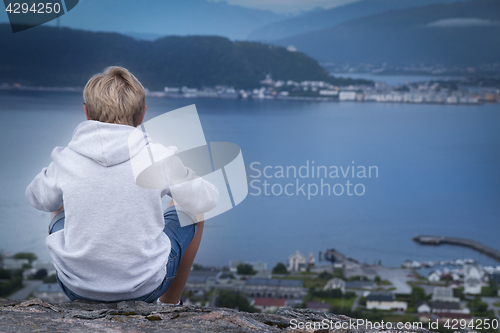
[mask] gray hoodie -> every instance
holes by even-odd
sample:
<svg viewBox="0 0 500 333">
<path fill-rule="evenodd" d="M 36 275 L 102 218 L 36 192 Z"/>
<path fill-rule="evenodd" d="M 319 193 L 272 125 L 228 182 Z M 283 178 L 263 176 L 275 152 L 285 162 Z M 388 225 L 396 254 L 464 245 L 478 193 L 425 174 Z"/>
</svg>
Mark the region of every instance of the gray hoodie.
<svg viewBox="0 0 500 333">
<path fill-rule="evenodd" d="M 168 236 L 163 232 L 164 224 L 161 196 L 171 195 L 169 186 L 162 190 L 145 189 L 136 185 L 130 159 L 149 147 L 154 151 L 161 150 L 161 156 L 173 156 L 177 150 L 174 146 L 166 148 L 149 142 L 148 137 L 130 136 L 135 127 L 91 121 L 85 121 L 77 127 L 67 148 L 56 147 L 51 154 L 53 162 L 39 173 L 25 191 L 29 203 L 37 209 L 49 212 L 58 210 L 64 202 L 65 210 L 65 228 L 48 236 L 45 242 L 53 259 L 59 278 L 70 290 L 83 297 L 105 301 L 113 301 L 140 297 L 156 289 L 164 279 L 171 246 Z M 214 185 L 198 177 L 178 159 L 170 160 L 170 173 L 180 178 L 175 180 L 177 187 L 182 187 L 183 198 L 191 198 L 180 205 L 189 208 L 192 214 L 206 212 L 214 208 L 218 201 L 218 190 Z"/>
</svg>

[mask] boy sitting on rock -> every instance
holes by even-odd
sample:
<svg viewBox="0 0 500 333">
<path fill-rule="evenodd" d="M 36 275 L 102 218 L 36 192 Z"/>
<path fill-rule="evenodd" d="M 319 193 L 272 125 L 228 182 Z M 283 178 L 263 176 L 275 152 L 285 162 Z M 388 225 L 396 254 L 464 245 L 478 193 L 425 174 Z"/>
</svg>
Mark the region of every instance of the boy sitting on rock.
<svg viewBox="0 0 500 333">
<path fill-rule="evenodd" d="M 84 109 L 87 120 L 78 125 L 73 134 L 73 138 L 66 148 L 56 147 L 51 154 L 53 162 L 39 173 L 25 191 L 30 204 L 40 210 L 52 212 L 46 244 L 56 267 L 58 282 L 67 296 L 72 300 L 77 299 L 106 302 L 115 302 L 125 300 L 160 301 L 164 303 L 178 304 L 201 239 L 203 228 L 203 221 L 183 227 L 179 223 L 179 214 L 188 214 L 178 209 L 173 199 L 163 212 L 161 198 L 171 194 L 168 184 L 165 190 L 155 190 L 142 188 L 136 185 L 130 159 L 147 149 L 155 149 L 146 136 L 130 136 L 131 132 L 142 123 L 146 109 L 144 88 L 134 75 L 122 67 L 111 67 L 89 79 L 84 91 Z M 176 177 L 167 181 L 177 184 L 176 192 L 182 193 L 180 205 L 190 208 L 189 215 L 206 213 L 217 205 L 219 193 L 216 187 L 196 175 L 175 156 L 176 147 L 163 148 L 165 153 L 170 156 L 167 173 Z"/>
</svg>

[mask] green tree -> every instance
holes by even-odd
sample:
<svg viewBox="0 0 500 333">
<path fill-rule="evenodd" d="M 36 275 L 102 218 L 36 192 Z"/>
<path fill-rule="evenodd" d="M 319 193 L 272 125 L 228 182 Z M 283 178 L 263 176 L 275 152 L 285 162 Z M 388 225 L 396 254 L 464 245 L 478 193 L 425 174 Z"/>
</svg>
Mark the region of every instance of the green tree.
<svg viewBox="0 0 500 333">
<path fill-rule="evenodd" d="M 416 307 L 416 305 L 419 301 L 423 301 L 428 300 L 428 296 L 426 294 L 424 289 L 420 287 L 412 287 L 412 290 L 410 294 L 408 305 L 410 307 Z"/>
<path fill-rule="evenodd" d="M 7 297 L 16 291 L 22 288 L 23 284 L 22 285 L 23 275 L 23 270 L 16 270 L 9 281 L 0 283 L 0 297 Z"/>
<path fill-rule="evenodd" d="M 490 277 L 489 282 L 489 288 L 490 296 L 494 297 L 498 295 L 498 286 L 495 279 L 492 277 Z"/>
<path fill-rule="evenodd" d="M 488 304 L 482 301 L 480 296 L 476 296 L 473 300 L 469 302 L 469 306 L 473 314 L 473 315 L 480 316 L 485 315 L 483 314 L 487 311 L 488 305 Z"/>
<path fill-rule="evenodd" d="M 43 282 L 46 283 L 57 283 L 57 278 L 56 274 L 51 274 L 53 275 L 47 276 L 44 278 L 43 277 Z"/>
<path fill-rule="evenodd" d="M 237 273 L 241 275 L 252 275 L 256 274 L 256 270 L 255 272 L 250 264 L 239 264 L 237 267 Z"/>
<path fill-rule="evenodd" d="M 37 280 L 41 280 L 48 276 L 47 272 L 48 273 L 46 269 L 43 268 L 38 270 L 37 271 L 33 276 L 33 279 Z"/>
<path fill-rule="evenodd" d="M 38 258 L 37 257 L 34 253 L 28 252 L 18 252 L 20 253 L 16 253 L 13 257 L 16 259 L 27 259 L 31 265 L 33 261 L 34 261 Z"/>
<path fill-rule="evenodd" d="M 462 289 L 458 288 L 454 288 L 453 291 L 453 296 L 456 297 L 460 298 L 461 300 L 465 300 L 465 296 Z"/>
<path fill-rule="evenodd" d="M 310 291 L 310 292 L 313 297 L 328 298 L 341 298 L 344 296 L 341 290 L 341 289 L 320 290 L 313 289 L 315 290 Z"/>
<path fill-rule="evenodd" d="M 348 281 L 364 281 L 368 280 L 365 276 L 361 276 L 357 275 L 356 276 L 352 276 L 348 278 Z"/>
<path fill-rule="evenodd" d="M 289 273 L 286 267 L 283 263 L 280 262 L 276 264 L 272 271 L 273 274 L 289 274 Z"/>
<path fill-rule="evenodd" d="M 0 279 L 10 279 L 12 275 L 10 271 L 8 270 L 7 270 L 0 268 Z"/>
<path fill-rule="evenodd" d="M 333 278 L 335 276 L 325 271 L 324 271 L 319 274 L 318 275 L 318 279 L 327 280 L 329 280 Z"/>
<path fill-rule="evenodd" d="M 229 291 L 220 291 L 217 299 L 216 303 L 218 307 L 223 307 L 227 308 L 236 309 L 240 311 L 251 312 L 257 312 L 255 308 L 251 306 L 247 299 L 242 295 L 236 292 L 227 290 Z"/>
</svg>

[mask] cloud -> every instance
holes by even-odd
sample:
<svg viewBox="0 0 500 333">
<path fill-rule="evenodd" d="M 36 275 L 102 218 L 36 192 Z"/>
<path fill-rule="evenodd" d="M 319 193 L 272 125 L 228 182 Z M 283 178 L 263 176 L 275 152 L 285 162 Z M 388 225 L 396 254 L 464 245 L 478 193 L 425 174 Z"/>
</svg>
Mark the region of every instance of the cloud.
<svg viewBox="0 0 500 333">
<path fill-rule="evenodd" d="M 438 28 L 457 27 L 469 27 L 486 26 L 490 26 L 499 25 L 500 21 L 492 21 L 488 19 L 470 18 L 451 18 L 449 19 L 444 19 L 438 20 L 434 22 L 429 23 L 425 26 L 430 27 Z"/>
</svg>

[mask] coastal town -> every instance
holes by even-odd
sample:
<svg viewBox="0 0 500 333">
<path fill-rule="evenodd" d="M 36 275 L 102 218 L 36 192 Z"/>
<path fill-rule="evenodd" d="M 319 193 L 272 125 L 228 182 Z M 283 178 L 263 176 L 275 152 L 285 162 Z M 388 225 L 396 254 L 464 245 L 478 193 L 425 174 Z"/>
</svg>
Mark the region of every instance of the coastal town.
<svg viewBox="0 0 500 333">
<path fill-rule="evenodd" d="M 401 268 L 391 268 L 378 265 L 363 264 L 331 248 L 315 256 L 312 252 L 307 256 L 298 251 L 291 254 L 286 261 L 277 264 L 272 268 L 263 262 L 231 261 L 224 267 L 209 267 L 195 264 L 189 276 L 182 299 L 184 303 L 210 307 L 222 307 L 235 308 L 243 311 L 273 313 L 283 308 L 305 308 L 322 312 L 330 312 L 373 321 L 426 323 L 438 321 L 443 332 L 455 322 L 464 323 L 466 327 L 473 327 L 478 320 L 489 325 L 489 329 L 483 328 L 485 332 L 497 332 L 500 319 L 500 266 L 481 266 L 471 259 L 429 262 L 406 261 Z M 35 298 L 54 303 L 69 301 L 56 281 L 55 269 L 52 263 L 39 261 L 33 253 L 19 253 L 14 255 L 4 254 L 0 267 L 0 296 L 15 299 L 26 299 Z M 422 269 L 432 269 L 424 275 Z"/>
<path fill-rule="evenodd" d="M 217 98 L 271 100 L 297 100 L 320 101 L 357 102 L 404 103 L 420 104 L 424 103 L 458 105 L 477 105 L 487 103 L 500 103 L 500 89 L 496 87 L 472 87 L 462 86 L 453 81 L 438 81 L 408 82 L 394 87 L 382 82 L 374 82 L 374 84 L 359 84 L 344 86 L 338 86 L 322 81 L 304 81 L 298 82 L 290 80 L 275 80 L 268 74 L 264 80 L 260 81 L 260 87 L 252 89 L 246 89 L 237 90 L 231 87 L 222 86 L 208 87 L 201 89 L 186 87 L 167 87 L 161 92 L 148 91 L 149 96 L 176 98 Z"/>
<path fill-rule="evenodd" d="M 163 91 L 152 91 L 146 88 L 146 96 L 158 98 L 202 98 L 270 100 L 287 100 L 329 102 L 366 102 L 389 103 L 430 104 L 457 105 L 481 105 L 487 103 L 500 103 L 500 89 L 497 84 L 489 86 L 481 86 L 482 82 L 473 81 L 474 85 L 470 86 L 461 77 L 454 80 L 436 80 L 417 82 L 406 82 L 400 85 L 392 86 L 384 82 L 375 82 L 367 81 L 363 84 L 337 85 L 322 81 L 299 81 L 274 79 L 269 73 L 260 83 L 260 86 L 252 89 L 237 89 L 233 87 L 221 85 L 199 88 L 185 86 L 175 87 L 165 87 Z M 16 84 L 0 84 L 0 90 L 54 91 L 69 92 L 82 92 L 82 87 L 33 87 Z"/>
</svg>

